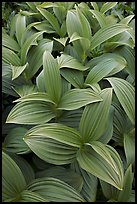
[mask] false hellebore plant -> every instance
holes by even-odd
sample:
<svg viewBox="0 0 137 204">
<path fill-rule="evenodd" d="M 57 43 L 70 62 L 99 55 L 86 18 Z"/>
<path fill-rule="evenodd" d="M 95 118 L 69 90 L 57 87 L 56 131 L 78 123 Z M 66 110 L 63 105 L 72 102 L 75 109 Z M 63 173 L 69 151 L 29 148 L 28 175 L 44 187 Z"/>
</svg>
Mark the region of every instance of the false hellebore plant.
<svg viewBox="0 0 137 204">
<path fill-rule="evenodd" d="M 6 125 L 3 121 L 3 136 L 2 171 L 3 175 L 2 198 L 3 202 L 49 202 L 82 202 L 109 201 L 118 202 L 134 201 L 134 148 L 135 96 L 134 86 L 135 82 L 134 47 L 134 14 L 126 17 L 113 12 L 117 6 L 117 2 L 105 2 L 100 6 L 94 2 L 87 3 L 67 2 L 26 2 L 23 9 L 11 18 L 10 26 L 7 30 L 3 27 L 2 34 L 2 86 L 3 96 L 5 100 L 10 98 L 14 103 L 9 105 L 2 113 L 6 120 Z"/>
</svg>

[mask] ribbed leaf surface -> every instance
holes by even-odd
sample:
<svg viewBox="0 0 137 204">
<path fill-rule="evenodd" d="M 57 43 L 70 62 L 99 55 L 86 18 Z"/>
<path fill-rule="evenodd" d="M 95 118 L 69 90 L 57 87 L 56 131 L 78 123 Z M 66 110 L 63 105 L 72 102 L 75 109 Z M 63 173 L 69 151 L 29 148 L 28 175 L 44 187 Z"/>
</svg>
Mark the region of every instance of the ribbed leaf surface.
<svg viewBox="0 0 137 204">
<path fill-rule="evenodd" d="M 119 155 L 118 154 L 113 148 L 107 145 L 105 145 L 97 141 L 95 141 L 90 144 L 87 144 L 85 148 L 78 151 L 77 155 L 77 159 L 81 167 L 82 168 L 87 171 L 96 176 L 102 180 L 107 182 L 114 186 L 120 190 L 122 190 L 123 186 L 123 171 L 122 162 Z"/>
<path fill-rule="evenodd" d="M 112 97 L 112 89 L 110 88 L 106 88 L 101 91 L 100 96 L 100 97 L 104 100 L 97 103 L 87 105 L 84 110 L 81 118 L 79 128 L 80 128 L 80 132 L 84 141 L 89 141 L 98 140 L 104 132 L 108 118 L 109 111 L 111 103 Z"/>
<path fill-rule="evenodd" d="M 86 89 L 73 89 L 71 90 L 70 90 L 66 92 L 65 93 L 62 97 L 58 107 L 58 109 L 70 110 L 74 110 L 79 108 L 88 104 L 97 102 L 102 101 L 101 95 L 100 97 L 99 94 L 96 93 Z"/>
<path fill-rule="evenodd" d="M 126 113 L 133 124 L 135 123 L 135 92 L 134 88 L 130 83 L 123 79 L 114 77 L 110 77 L 112 78 L 106 78 L 110 83 L 114 89 L 116 95 L 118 99 Z"/>
</svg>

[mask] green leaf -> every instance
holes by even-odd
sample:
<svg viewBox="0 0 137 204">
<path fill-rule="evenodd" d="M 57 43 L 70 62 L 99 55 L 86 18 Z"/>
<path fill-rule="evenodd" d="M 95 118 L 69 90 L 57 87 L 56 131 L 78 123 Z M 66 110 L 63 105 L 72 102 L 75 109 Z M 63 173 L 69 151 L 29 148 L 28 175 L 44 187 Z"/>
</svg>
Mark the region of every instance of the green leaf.
<svg viewBox="0 0 137 204">
<path fill-rule="evenodd" d="M 108 2 L 104 3 L 100 10 L 100 12 L 105 13 L 109 10 L 116 6 L 118 2 Z"/>
<path fill-rule="evenodd" d="M 115 200 L 116 202 L 119 194 L 119 190 L 113 186 L 108 183 L 107 183 L 102 180 L 100 180 L 101 188 L 105 197 L 110 200 Z"/>
<path fill-rule="evenodd" d="M 73 57 L 69 55 L 65 54 L 63 54 L 59 57 L 57 57 L 57 59 L 59 67 L 60 68 L 66 67 L 71 69 L 75 69 L 80 71 L 84 71 L 88 69 L 88 67 L 84 66 L 77 60 Z"/>
<path fill-rule="evenodd" d="M 28 69 L 26 69 L 26 73 L 28 78 L 32 78 L 34 75 L 39 69 L 42 65 L 43 61 L 43 54 L 45 50 L 50 51 L 48 52 L 52 52 L 53 46 L 53 41 L 47 40 L 48 39 L 43 39 L 38 42 L 38 46 L 32 47 L 33 48 L 29 51 L 28 56 L 28 60 L 27 58 L 29 65 Z"/>
<path fill-rule="evenodd" d="M 27 190 L 25 190 L 21 192 L 20 199 L 19 198 L 18 202 L 47 202 L 49 201 L 38 194 L 34 192 Z"/>
<path fill-rule="evenodd" d="M 98 11 L 99 10 L 98 5 L 96 2 L 90 2 L 91 6 L 95 9 L 93 10 L 97 10 Z"/>
<path fill-rule="evenodd" d="M 79 124 L 81 116 L 83 112 L 83 109 L 82 108 L 80 109 L 69 111 L 65 111 L 58 120 L 59 123 L 63 124 L 76 129 L 78 130 L 79 128 Z"/>
<path fill-rule="evenodd" d="M 21 54 L 20 52 L 21 58 L 21 63 L 24 64 L 26 63 L 27 57 L 28 52 L 32 44 L 38 37 L 44 33 L 44 31 L 40 31 L 42 32 L 38 32 L 33 34 L 28 37 L 24 43 L 21 48 Z"/>
<path fill-rule="evenodd" d="M 116 35 L 125 31 L 127 31 L 131 28 L 129 26 L 122 24 L 116 24 L 112 25 L 106 26 L 98 30 L 94 35 L 91 40 L 91 45 L 90 49 L 91 51 L 101 44 L 102 43 Z"/>
<path fill-rule="evenodd" d="M 128 202 L 131 195 L 132 186 L 133 176 L 132 170 L 132 166 L 130 165 L 127 169 L 125 173 L 123 188 L 123 189 L 119 194 L 118 198 L 118 202 Z"/>
<path fill-rule="evenodd" d="M 88 104 L 97 102 L 102 101 L 102 99 L 98 94 L 94 92 L 89 89 L 90 90 L 84 89 L 72 89 L 66 92 L 65 93 L 62 97 L 58 107 L 58 109 L 69 110 L 74 110 L 79 108 Z"/>
<path fill-rule="evenodd" d="M 23 66 L 15 66 L 11 65 L 12 71 L 12 80 L 13 80 L 19 77 L 26 68 L 28 66 L 28 62 Z"/>
<path fill-rule="evenodd" d="M 99 138 L 99 141 L 105 144 L 106 144 L 112 139 L 113 131 L 113 122 L 114 108 L 115 107 L 111 106 L 109 112 L 108 119 L 105 131 L 103 135 Z"/>
<path fill-rule="evenodd" d="M 113 88 L 117 97 L 123 108 L 126 113 L 133 124 L 135 123 L 135 93 L 134 88 L 130 83 L 123 79 L 114 77 L 110 77 L 112 78 L 105 78 L 109 81 Z"/>
<path fill-rule="evenodd" d="M 64 68 L 62 69 L 61 70 L 61 75 L 69 82 L 76 88 L 83 88 L 84 84 L 84 77 L 82 72 L 78 70 Z"/>
<path fill-rule="evenodd" d="M 10 154 L 8 155 L 12 157 L 11 158 L 15 161 L 17 165 L 20 169 L 24 177 L 27 184 L 31 182 L 33 179 L 34 181 L 35 175 L 34 171 L 33 169 L 29 163 L 22 157 L 16 154 L 10 153 L 11 152 L 7 153 Z"/>
<path fill-rule="evenodd" d="M 42 178 L 36 179 L 31 183 L 30 184 L 27 189 L 31 191 L 32 192 L 34 192 L 46 199 L 50 201 L 51 202 L 68 202 L 66 201 L 73 202 L 83 202 L 85 201 L 79 193 L 72 187 L 66 183 L 58 179 L 54 178 L 47 177 L 49 178 Z"/>
<path fill-rule="evenodd" d="M 24 137 L 25 141 L 26 142 L 30 140 L 31 142 L 31 138 L 33 141 L 34 139 L 41 140 L 43 139 L 43 143 L 45 139 L 48 138 L 52 139 L 56 141 L 61 142 L 68 145 L 75 147 L 80 147 L 81 143 L 81 138 L 77 130 L 74 129 L 66 126 L 62 124 L 56 123 L 49 123 L 51 124 L 47 124 L 36 126 L 28 131 Z"/>
<path fill-rule="evenodd" d="M 30 94 L 35 93 L 38 91 L 36 85 L 23 85 L 19 86 L 15 88 L 14 89 L 19 96 L 22 97 Z"/>
<path fill-rule="evenodd" d="M 19 44 L 21 47 L 21 41 L 23 32 L 25 32 L 26 26 L 26 16 L 22 15 L 21 14 L 20 12 L 17 16 L 16 21 L 16 37 Z"/>
<path fill-rule="evenodd" d="M 112 68 L 112 72 L 111 70 L 107 75 L 108 76 L 116 74 L 116 73 L 121 71 L 124 67 L 125 68 L 126 65 L 127 67 L 127 63 L 124 57 L 123 58 L 120 54 L 112 53 L 104 53 L 104 54 L 98 57 L 96 57 L 90 60 L 86 65 L 87 66 L 91 67 L 89 68 L 92 69 L 103 61 L 106 62 L 104 61 L 108 62 L 106 61 L 111 60 L 113 62 L 115 62 L 115 66 L 113 70 Z"/>
<path fill-rule="evenodd" d="M 15 51 L 19 52 L 20 48 L 18 44 L 13 38 L 6 34 L 2 33 L 2 45 L 14 51 Z"/>
<path fill-rule="evenodd" d="M 110 88 L 106 88 L 101 91 L 99 95 L 104 100 L 97 103 L 91 104 L 86 106 L 83 112 L 80 122 L 79 129 L 80 127 L 80 132 L 82 137 L 85 142 L 91 141 L 98 140 L 104 132 L 105 130 L 106 124 L 108 120 L 109 111 L 111 103 L 112 97 L 112 89 Z"/>
<path fill-rule="evenodd" d="M 91 70 L 88 74 L 86 79 L 85 82 L 86 84 L 90 84 L 94 83 L 93 84 L 98 82 L 111 72 L 115 67 L 117 67 L 118 64 L 117 61 L 108 58 L 108 59 L 103 60 L 94 67 Z"/>
<path fill-rule="evenodd" d="M 59 34 L 61 37 L 62 35 L 62 34 L 59 24 L 57 20 L 54 16 L 54 15 L 50 13 L 50 12 L 45 9 L 44 9 L 39 6 L 37 8 L 38 10 L 49 22 L 56 31 L 58 35 Z"/>
<path fill-rule="evenodd" d="M 36 79 L 36 83 L 37 87 L 40 92 L 46 92 L 46 87 L 44 77 L 44 70 L 42 70 L 39 75 L 38 75 Z"/>
<path fill-rule="evenodd" d="M 39 104 L 37 100 L 35 101 L 22 101 L 15 105 L 11 111 L 10 112 L 7 118 L 6 123 L 24 124 L 37 124 L 44 123 L 50 121 L 53 117 L 54 119 L 55 115 L 51 110 L 50 104 L 47 102 L 39 101 Z"/>
<path fill-rule="evenodd" d="M 89 39 L 91 38 L 91 28 L 89 23 L 87 19 L 78 7 L 76 5 L 76 11 L 77 17 L 80 22 L 81 28 L 82 31 L 81 36 Z"/>
<path fill-rule="evenodd" d="M 45 102 L 49 102 L 55 104 L 50 98 L 48 94 L 46 93 L 38 92 L 34 92 L 36 93 L 31 93 L 21 97 L 21 98 L 15 100 L 14 102 L 20 102 L 20 101 L 24 102 L 27 101 L 25 102 L 30 101 L 39 101 L 43 102 L 41 101 Z"/>
<path fill-rule="evenodd" d="M 126 134 L 124 134 L 124 148 L 127 161 L 127 165 L 132 164 L 135 162 L 135 139 L 134 135 Z"/>
<path fill-rule="evenodd" d="M 26 144 L 23 140 L 23 138 L 25 134 L 28 130 L 27 129 L 22 127 L 20 127 L 12 129 L 9 133 L 5 138 L 3 145 L 3 149 L 5 149 L 7 151 L 12 152 L 18 154 L 22 154 L 30 152 L 30 150 Z"/>
<path fill-rule="evenodd" d="M 14 65 L 15 66 L 20 66 L 21 64 L 21 62 L 17 54 L 16 54 L 11 50 L 5 47 L 2 47 L 2 59 L 5 63 Z"/>
<path fill-rule="evenodd" d="M 104 15 L 100 12 L 97 10 L 90 10 L 91 14 L 92 13 L 99 23 L 100 27 L 102 28 L 107 25 L 107 23 L 105 15 Z"/>
<path fill-rule="evenodd" d="M 25 189 L 26 185 L 26 182 L 22 173 L 20 169 L 17 165 L 9 155 L 3 152 L 2 153 L 2 198 L 3 202 L 8 199 L 11 199 L 13 201 L 19 195 L 21 191 Z"/>
<path fill-rule="evenodd" d="M 129 24 L 129 22 L 133 19 L 135 15 L 130 15 L 126 17 L 121 20 L 120 23 L 125 24 Z"/>
<path fill-rule="evenodd" d="M 60 38 L 59 39 L 54 37 L 53 38 L 53 39 L 60 43 L 65 47 L 66 43 L 68 39 L 68 37 Z"/>
<path fill-rule="evenodd" d="M 95 202 L 96 200 L 97 188 L 98 182 L 97 177 L 94 176 L 80 167 L 77 161 L 76 161 L 71 164 L 71 168 L 79 174 L 80 174 L 83 179 L 83 183 L 84 181 L 83 186 L 81 192 L 81 194 L 86 201 L 89 202 Z"/>
<path fill-rule="evenodd" d="M 57 63 L 49 51 L 45 51 L 43 55 L 43 64 L 44 74 L 46 89 L 47 92 L 51 98 L 55 103 L 58 103 L 60 99 L 61 95 L 61 87 L 62 89 L 61 84 L 62 86 L 61 82 L 61 78 L 59 68 Z"/>
<path fill-rule="evenodd" d="M 111 146 L 105 145 L 97 141 L 95 141 L 91 143 L 92 144 L 87 143 L 84 149 L 80 149 L 77 153 L 77 159 L 81 167 L 82 168 L 95 176 L 96 176 L 102 180 L 107 182 L 114 186 L 120 190 L 122 190 L 123 186 L 123 171 L 122 162 L 119 155 L 118 154 Z"/>
<path fill-rule="evenodd" d="M 122 56 L 126 59 L 127 63 L 126 69 L 129 74 L 133 77 L 134 80 L 135 78 L 135 54 L 134 50 L 129 47 L 125 46 L 121 46 L 123 47 L 118 47 L 115 51 L 118 55 L 120 54 Z"/>
<path fill-rule="evenodd" d="M 67 183 L 74 188 L 79 192 L 81 191 L 83 184 L 83 180 L 81 176 L 75 172 L 70 169 L 67 169 L 61 166 L 54 166 L 52 167 L 47 169 L 36 173 L 36 178 L 49 177 L 53 177 L 61 180 L 62 181 L 66 182 Z"/>
</svg>

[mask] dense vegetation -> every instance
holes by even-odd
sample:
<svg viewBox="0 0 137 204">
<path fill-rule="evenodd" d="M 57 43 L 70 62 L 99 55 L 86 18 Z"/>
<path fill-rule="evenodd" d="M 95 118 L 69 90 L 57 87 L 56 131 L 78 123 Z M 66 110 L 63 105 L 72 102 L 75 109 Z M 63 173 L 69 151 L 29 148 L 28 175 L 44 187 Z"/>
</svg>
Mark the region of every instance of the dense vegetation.
<svg viewBox="0 0 137 204">
<path fill-rule="evenodd" d="M 109 201 L 114 202 L 135 202 L 135 180 L 134 176 L 135 170 L 135 55 L 134 51 L 135 45 L 135 2 L 2 2 L 2 137 L 3 141 L 2 148 L 2 202 L 99 202 Z"/>
</svg>

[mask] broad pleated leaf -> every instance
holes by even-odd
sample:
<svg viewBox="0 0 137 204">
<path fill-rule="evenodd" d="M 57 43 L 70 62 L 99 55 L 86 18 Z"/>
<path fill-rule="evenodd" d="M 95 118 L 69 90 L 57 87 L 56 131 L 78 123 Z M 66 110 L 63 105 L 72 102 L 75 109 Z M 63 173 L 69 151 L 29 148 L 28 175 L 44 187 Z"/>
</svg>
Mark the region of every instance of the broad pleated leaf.
<svg viewBox="0 0 137 204">
<path fill-rule="evenodd" d="M 65 67 L 63 68 L 67 67 L 65 68 L 75 69 L 80 71 L 84 71 L 88 69 L 88 67 L 82 65 L 78 60 L 71 56 L 66 54 L 63 54 L 59 57 L 57 57 L 57 61 L 58 61 L 59 68 L 62 68 Z"/>
<path fill-rule="evenodd" d="M 123 79 L 114 77 L 110 77 L 112 78 L 105 78 L 109 81 L 113 88 L 118 99 L 126 113 L 133 124 L 135 123 L 135 92 L 134 88 L 130 83 Z"/>
<path fill-rule="evenodd" d="M 102 43 L 116 35 L 125 31 L 129 30 L 130 28 L 129 26 L 122 24 L 114 24 L 116 25 L 112 25 L 106 26 L 98 30 L 92 38 L 91 41 L 91 45 L 90 49 L 91 51 L 101 44 Z"/>
<path fill-rule="evenodd" d="M 39 6 L 40 7 L 37 7 L 38 10 L 49 22 L 56 31 L 58 35 L 59 34 L 61 37 L 62 35 L 62 34 L 59 23 L 58 22 L 54 15 L 50 13 L 50 12 L 45 9 L 44 9 Z"/>
<path fill-rule="evenodd" d="M 83 180 L 81 176 L 72 170 L 71 169 L 67 169 L 61 166 L 56 166 L 49 168 L 46 170 L 40 171 L 36 173 L 36 178 L 49 177 L 53 177 L 61 180 L 62 181 L 66 182 L 67 183 L 74 188 L 79 192 L 81 191 L 83 184 Z"/>
<path fill-rule="evenodd" d="M 28 65 L 28 63 L 27 63 L 23 66 L 15 66 L 11 65 L 12 71 L 12 80 L 13 80 L 19 77 L 26 68 Z"/>
<path fill-rule="evenodd" d="M 10 156 L 3 152 L 2 153 L 2 200 L 5 201 L 6 199 L 10 199 L 13 200 L 18 197 L 21 191 L 25 189 L 26 185 L 25 179 L 20 169 Z"/>
<path fill-rule="evenodd" d="M 85 82 L 87 84 L 97 83 L 98 82 L 108 74 L 116 67 L 117 67 L 118 63 L 115 60 L 111 59 L 107 58 L 109 59 L 106 59 L 99 63 L 94 67 L 91 70 L 88 74 L 86 79 Z"/>
<path fill-rule="evenodd" d="M 37 85 L 19 85 L 18 87 L 14 88 L 14 89 L 19 96 L 21 97 L 34 93 L 36 93 L 38 90 L 36 86 Z"/>
<path fill-rule="evenodd" d="M 45 50 L 50 51 L 48 52 L 52 52 L 53 46 L 53 41 L 50 41 L 46 39 L 43 39 L 39 41 L 38 46 L 33 47 L 29 52 L 28 55 L 28 60 L 29 66 L 27 70 L 26 71 L 27 76 L 30 78 L 32 78 L 34 75 L 39 69 L 42 65 L 43 61 L 43 54 Z"/>
<path fill-rule="evenodd" d="M 77 6 L 76 9 L 77 16 L 80 22 L 82 31 L 81 36 L 89 39 L 91 38 L 91 28 L 89 23 L 87 19 L 82 12 Z"/>
<path fill-rule="evenodd" d="M 29 190 L 23 190 L 25 191 L 21 192 L 20 199 L 19 197 L 18 202 L 48 202 L 47 198 L 46 200 L 43 196 L 41 196 L 38 194 Z"/>
<path fill-rule="evenodd" d="M 86 106 L 84 110 L 80 121 L 80 125 L 79 126 L 81 135 L 84 141 L 89 141 L 98 140 L 104 132 L 108 118 L 109 112 L 110 107 L 112 98 L 112 89 L 110 88 L 106 88 L 101 91 L 100 96 L 100 97 L 104 100 L 97 103 L 91 104 Z"/>
<path fill-rule="evenodd" d="M 18 42 L 20 46 L 22 46 L 21 43 L 22 35 L 24 31 L 25 33 L 26 25 L 26 16 L 22 15 L 21 14 L 20 12 L 17 16 L 16 21 L 16 37 Z"/>
<path fill-rule="evenodd" d="M 68 37 L 60 38 L 59 39 L 54 37 L 53 38 L 53 39 L 60 43 L 65 47 L 66 43 L 68 39 Z"/>
<path fill-rule="evenodd" d="M 91 91 L 92 90 L 84 89 L 73 89 L 68 91 L 62 96 L 62 97 L 58 107 L 58 109 L 70 110 L 74 110 L 79 108 L 88 104 L 97 102 L 102 101 L 101 95 L 100 97 L 99 94 L 96 93 Z"/>
<path fill-rule="evenodd" d="M 126 17 L 121 20 L 120 23 L 126 24 L 130 24 L 128 23 L 133 19 L 135 15 L 130 15 Z"/>
<path fill-rule="evenodd" d="M 103 135 L 99 138 L 99 141 L 105 144 L 106 144 L 112 139 L 113 131 L 113 120 L 114 112 L 115 110 L 113 106 L 111 106 L 109 112 L 108 119 L 105 131 Z"/>
<path fill-rule="evenodd" d="M 107 25 L 106 16 L 104 15 L 100 12 L 96 10 L 90 10 L 91 13 L 95 16 L 98 21 L 101 28 L 102 28 Z"/>
<path fill-rule="evenodd" d="M 91 6 L 95 9 L 93 10 L 97 10 L 98 11 L 99 10 L 98 5 L 96 2 L 90 2 Z"/>
<path fill-rule="evenodd" d="M 71 69 L 71 70 L 66 68 L 62 68 L 64 69 L 61 69 L 61 75 L 69 82 L 76 88 L 83 88 L 84 84 L 84 77 L 82 72 L 80 71 Z"/>
<path fill-rule="evenodd" d="M 81 37 L 90 38 L 91 36 L 91 32 L 90 25 L 87 19 L 86 18 L 77 7 L 75 12 L 75 10 L 69 10 L 66 17 L 66 24 L 68 35 L 70 38 L 73 34 L 73 33 L 77 32 Z"/>
<path fill-rule="evenodd" d="M 119 54 L 121 55 L 126 59 L 127 63 L 126 69 L 129 74 L 133 77 L 134 80 L 135 78 L 135 54 L 134 50 L 129 47 L 125 46 L 123 46 L 118 48 L 114 51 L 119 55 Z"/>
<path fill-rule="evenodd" d="M 58 119 L 59 124 L 60 123 L 76 129 L 78 130 L 79 128 L 79 124 L 81 116 L 83 112 L 83 109 L 82 108 L 80 109 L 69 111 L 67 111 L 63 112 L 62 116 Z"/>
<path fill-rule="evenodd" d="M 14 51 L 15 51 L 19 52 L 20 48 L 18 44 L 13 38 L 6 34 L 2 33 L 2 45 Z"/>
<path fill-rule="evenodd" d="M 134 135 L 126 134 L 124 134 L 124 148 L 127 161 L 127 165 L 132 164 L 134 163 L 135 159 L 135 139 Z"/>
<path fill-rule="evenodd" d="M 3 149 L 5 149 L 7 151 L 12 152 L 18 154 L 22 154 L 30 152 L 30 150 L 26 144 L 23 140 L 23 138 L 25 134 L 28 130 L 27 129 L 22 127 L 20 127 L 12 129 L 9 133 L 5 138 L 3 145 Z"/>
<path fill-rule="evenodd" d="M 132 166 L 130 165 L 127 169 L 125 173 L 124 181 L 123 190 L 119 193 L 118 202 L 128 202 L 131 195 L 132 187 L 133 178 L 134 174 L 132 172 Z"/>
<path fill-rule="evenodd" d="M 9 114 L 7 118 L 6 124 L 7 123 L 24 124 L 37 124 L 44 123 L 50 121 L 53 117 L 54 119 L 55 115 L 51 110 L 50 104 L 44 101 L 45 102 L 41 101 L 22 101 L 24 102 L 19 102 L 19 103 L 15 105 Z"/>
<path fill-rule="evenodd" d="M 27 184 L 31 182 L 35 177 L 35 174 L 33 169 L 29 163 L 22 157 L 16 154 L 15 154 L 8 152 L 9 156 L 15 161 L 17 165 L 20 169 L 24 177 Z"/>
<path fill-rule="evenodd" d="M 83 202 L 85 201 L 79 193 L 72 187 L 66 183 L 58 179 L 54 178 L 49 178 L 49 177 L 47 178 L 42 178 L 36 179 L 31 183 L 30 184 L 27 188 L 29 190 L 36 193 L 46 199 L 50 201 L 51 202 Z"/>
<path fill-rule="evenodd" d="M 54 139 L 53 140 L 61 142 L 65 144 L 70 145 L 73 147 L 80 147 L 81 143 L 81 138 L 78 131 L 72 128 L 66 126 L 62 124 L 56 123 L 50 123 L 48 124 L 47 124 L 36 126 L 28 131 L 25 136 L 25 142 L 33 140 L 31 141 L 35 140 L 33 139 L 42 140 L 44 143 L 46 138 Z"/>
<path fill-rule="evenodd" d="M 51 164 L 60 165 L 68 164 L 72 162 L 73 162 L 76 157 L 77 148 L 69 145 L 63 144 L 65 143 L 59 142 L 58 141 L 45 137 L 41 137 L 43 138 L 36 136 L 37 137 L 33 136 L 35 137 L 30 137 L 24 138 L 24 140 L 32 151 L 41 159 Z"/>
<path fill-rule="evenodd" d="M 37 87 L 40 92 L 46 92 L 46 87 L 44 77 L 44 70 L 42 70 L 39 75 L 38 75 L 36 79 L 36 83 Z"/>
<path fill-rule="evenodd" d="M 61 78 L 59 68 L 57 63 L 53 57 L 50 53 L 49 51 L 45 51 L 43 55 L 43 64 L 44 74 L 46 89 L 47 92 L 51 98 L 55 103 L 58 103 L 60 99 L 61 95 Z"/>
<path fill-rule="evenodd" d="M 21 54 L 20 52 L 21 58 L 21 63 L 24 64 L 26 63 L 27 55 L 30 48 L 32 44 L 39 36 L 43 34 L 44 31 L 40 31 L 42 32 L 39 32 L 32 34 L 28 37 L 24 43 L 21 48 Z"/>
<path fill-rule="evenodd" d="M 2 47 L 2 59 L 5 63 L 10 64 L 17 66 L 20 66 L 21 64 L 21 62 L 17 54 L 16 54 L 11 50 L 5 47 Z"/>
<path fill-rule="evenodd" d="M 50 98 L 47 93 L 38 92 L 34 92 L 36 93 L 29 94 L 22 97 L 14 101 L 14 102 L 18 102 L 23 101 L 21 102 L 26 101 L 38 101 L 43 102 L 41 101 L 45 102 L 49 102 L 54 104 L 54 103 Z"/>
<path fill-rule="evenodd" d="M 127 66 L 127 63 L 124 57 L 123 58 L 120 54 L 112 53 L 104 53 L 104 54 L 98 57 L 96 57 L 92 59 L 88 62 L 86 66 L 87 66 L 91 67 L 89 68 L 92 69 L 99 64 L 103 62 L 101 61 L 108 62 L 106 61 L 110 60 L 114 63 L 115 61 L 115 67 L 106 75 L 108 76 L 116 74 L 116 73 L 121 71 L 121 70 Z"/>
<path fill-rule="evenodd" d="M 94 176 L 90 173 L 86 171 L 80 167 L 77 161 L 76 161 L 71 164 L 71 168 L 79 174 L 80 174 L 83 179 L 83 183 L 84 181 L 83 186 L 81 192 L 81 194 L 86 201 L 89 202 L 95 202 L 96 200 L 97 188 L 98 182 L 97 177 Z"/>
<path fill-rule="evenodd" d="M 82 168 L 95 176 L 108 183 L 109 183 L 114 186 L 120 190 L 122 190 L 123 186 L 123 171 L 122 162 L 119 155 L 118 154 L 113 148 L 107 145 L 105 145 L 97 141 L 95 141 L 90 144 L 87 144 L 85 148 L 78 151 L 77 154 L 77 159 L 81 167 Z"/>
<path fill-rule="evenodd" d="M 107 2 L 103 4 L 100 10 L 100 12 L 105 13 L 112 8 L 117 5 L 118 2 Z"/>
<path fill-rule="evenodd" d="M 110 184 L 105 182 L 102 180 L 100 180 L 101 188 L 103 193 L 106 198 L 110 200 L 114 200 L 117 201 L 118 197 L 120 191 L 116 188 Z"/>
</svg>

